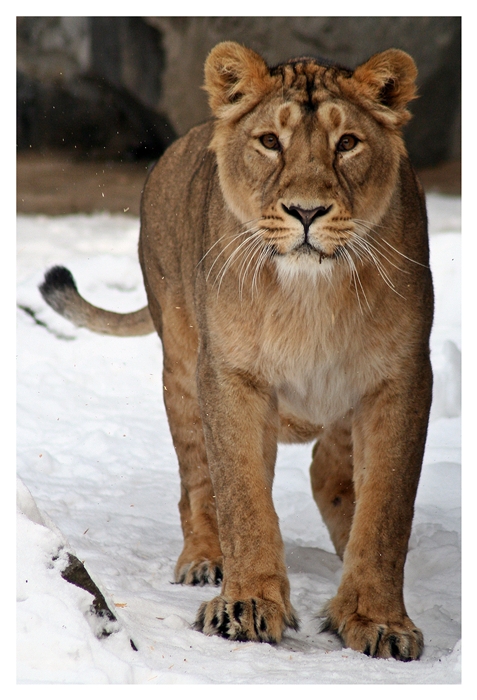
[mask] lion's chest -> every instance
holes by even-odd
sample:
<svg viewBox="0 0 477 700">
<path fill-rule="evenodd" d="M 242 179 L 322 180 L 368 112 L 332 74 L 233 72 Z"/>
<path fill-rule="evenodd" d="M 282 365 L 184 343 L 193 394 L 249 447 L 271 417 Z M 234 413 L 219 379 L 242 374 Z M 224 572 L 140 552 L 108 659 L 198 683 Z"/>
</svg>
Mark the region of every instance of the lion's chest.
<svg viewBox="0 0 477 700">
<path fill-rule="evenodd" d="M 343 416 L 351 409 L 358 399 L 363 389 L 352 375 L 354 371 L 352 367 L 322 365 L 317 363 L 311 370 L 302 372 L 296 370 L 279 377 L 276 384 L 279 406 L 279 412 L 284 415 L 293 417 L 298 420 L 304 420 L 315 425 L 327 423 Z"/>
<path fill-rule="evenodd" d="M 386 354 L 379 350 L 379 344 L 370 337 L 370 330 L 362 318 L 351 310 L 306 304 L 288 308 L 284 306 L 270 310 L 254 323 L 249 319 L 245 321 L 229 346 L 227 355 L 237 367 L 265 379 L 277 392 L 280 413 L 316 424 L 321 424 L 341 417 L 353 407 L 363 394 L 375 386 L 385 372 L 383 358 Z"/>
<path fill-rule="evenodd" d="M 262 371 L 268 374 L 268 378 L 277 391 L 280 412 L 316 424 L 321 424 L 340 417 L 349 411 L 364 392 L 369 381 L 368 374 L 365 370 L 365 359 L 363 349 L 356 341 L 347 344 L 335 343 L 329 338 L 319 333 L 310 339 L 310 328 L 307 333 L 302 335 L 302 342 L 291 336 L 281 336 L 273 343 L 266 344 L 259 359 Z"/>
</svg>

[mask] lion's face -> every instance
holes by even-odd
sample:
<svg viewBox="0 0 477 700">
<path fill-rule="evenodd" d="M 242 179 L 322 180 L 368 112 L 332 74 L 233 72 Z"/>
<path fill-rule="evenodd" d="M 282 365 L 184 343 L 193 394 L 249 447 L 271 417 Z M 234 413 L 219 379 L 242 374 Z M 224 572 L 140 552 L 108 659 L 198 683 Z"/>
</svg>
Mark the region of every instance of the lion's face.
<svg viewBox="0 0 477 700">
<path fill-rule="evenodd" d="M 222 189 L 227 205 L 255 239 L 256 245 L 274 259 L 281 277 L 301 272 L 329 272 L 338 260 L 353 261 L 365 249 L 368 232 L 380 223 L 394 191 L 400 157 L 403 147 L 399 129 L 409 116 L 404 107 L 410 97 L 405 79 L 414 80 L 415 69 L 411 59 L 401 52 L 391 51 L 385 75 L 379 55 L 353 73 L 344 69 L 321 66 L 311 59 L 303 59 L 269 70 L 253 51 L 236 56 L 237 44 L 224 44 L 214 49 L 221 56 L 210 55 L 206 70 L 206 84 L 217 119 L 212 147 L 216 152 Z M 384 93 L 387 85 L 396 91 L 397 73 L 406 98 Z M 380 91 L 373 83 L 377 72 L 383 76 Z M 396 76 L 389 76 L 392 67 Z"/>
</svg>

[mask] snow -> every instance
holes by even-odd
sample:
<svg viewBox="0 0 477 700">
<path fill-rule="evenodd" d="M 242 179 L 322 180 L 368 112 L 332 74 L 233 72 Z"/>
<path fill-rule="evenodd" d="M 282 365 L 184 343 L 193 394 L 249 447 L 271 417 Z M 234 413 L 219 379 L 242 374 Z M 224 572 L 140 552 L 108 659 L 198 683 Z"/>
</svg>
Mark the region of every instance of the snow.
<svg viewBox="0 0 477 700">
<path fill-rule="evenodd" d="M 158 337 L 108 338 L 75 328 L 48 308 L 36 290 L 47 267 L 62 263 L 72 270 L 81 292 L 92 302 L 116 311 L 131 311 L 146 303 L 136 251 L 139 221 L 125 215 L 17 216 L 17 303 L 34 313 L 17 310 L 17 476 L 17 681 L 21 684 L 382 684 L 457 684 L 461 683 L 460 534 L 461 530 L 460 381 L 460 198 L 428 195 L 432 266 L 436 291 L 436 316 L 432 339 L 435 390 L 430 427 L 405 573 L 405 599 L 409 614 L 424 633 L 426 645 L 421 660 L 409 663 L 372 659 L 343 647 L 332 635 L 319 633 L 316 615 L 339 584 L 341 566 L 311 495 L 308 473 L 310 446 L 286 446 L 279 449 L 274 498 L 286 547 L 292 602 L 302 621 L 300 632 L 288 632 L 280 645 L 241 643 L 206 637 L 190 628 L 200 602 L 215 596 L 215 588 L 171 585 L 172 571 L 182 543 L 178 512 L 179 478 L 162 400 L 161 351 Z M 93 596 L 61 578 L 69 553 L 76 554 L 102 592 L 118 621 L 109 637 L 98 637 L 98 622 L 89 611 Z"/>
</svg>

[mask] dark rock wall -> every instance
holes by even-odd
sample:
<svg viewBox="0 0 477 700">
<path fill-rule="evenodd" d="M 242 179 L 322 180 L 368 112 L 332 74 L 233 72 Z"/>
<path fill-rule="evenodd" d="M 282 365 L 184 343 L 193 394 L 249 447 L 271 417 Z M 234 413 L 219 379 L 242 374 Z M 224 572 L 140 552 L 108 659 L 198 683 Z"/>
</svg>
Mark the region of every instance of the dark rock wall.
<svg viewBox="0 0 477 700">
<path fill-rule="evenodd" d="M 26 17 L 18 20 L 18 148 L 67 148 L 82 154 L 135 159 L 142 156 L 156 157 L 174 138 L 208 117 L 207 99 L 202 89 L 204 57 L 217 42 L 229 39 L 236 40 L 260 52 L 271 65 L 298 55 L 324 56 L 354 68 L 378 50 L 394 47 L 408 51 L 417 62 L 420 99 L 412 104 L 413 119 L 407 128 L 406 137 L 412 160 L 417 167 L 431 166 L 460 157 L 461 43 L 461 23 L 459 17 L 238 17 L 178 17 L 105 17 L 83 18 Z"/>
</svg>

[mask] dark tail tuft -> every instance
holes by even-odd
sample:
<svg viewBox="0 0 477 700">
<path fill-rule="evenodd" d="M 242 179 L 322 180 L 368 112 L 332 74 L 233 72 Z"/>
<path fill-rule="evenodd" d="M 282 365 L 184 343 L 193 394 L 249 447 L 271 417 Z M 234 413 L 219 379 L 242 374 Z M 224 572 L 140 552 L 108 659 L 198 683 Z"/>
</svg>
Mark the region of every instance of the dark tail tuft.
<svg viewBox="0 0 477 700">
<path fill-rule="evenodd" d="M 55 291 L 64 291 L 66 287 L 77 292 L 76 283 L 70 271 L 66 268 L 62 266 L 54 266 L 47 271 L 43 283 L 39 286 L 39 290 L 46 302 Z"/>
<path fill-rule="evenodd" d="M 45 302 L 61 315 L 68 319 L 78 326 L 85 325 L 78 320 L 77 314 L 71 315 L 71 310 L 74 306 L 74 302 L 80 299 L 74 279 L 69 270 L 61 266 L 55 266 L 46 272 L 44 282 L 39 286 L 39 290 Z"/>
</svg>

